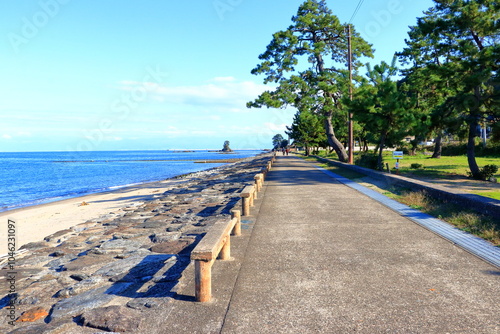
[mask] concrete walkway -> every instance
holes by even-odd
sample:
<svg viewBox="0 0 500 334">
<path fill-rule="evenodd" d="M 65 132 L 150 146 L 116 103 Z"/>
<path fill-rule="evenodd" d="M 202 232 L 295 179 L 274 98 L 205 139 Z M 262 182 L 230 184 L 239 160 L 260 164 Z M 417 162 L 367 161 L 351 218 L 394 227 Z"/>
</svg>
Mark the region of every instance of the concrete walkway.
<svg viewBox="0 0 500 334">
<path fill-rule="evenodd" d="M 214 302 L 207 304 L 194 303 L 189 296 L 193 288 L 191 282 L 179 291 L 181 296 L 185 292 L 185 298 L 174 301 L 163 323 L 169 330 L 164 332 L 218 333 L 500 333 L 500 270 L 450 243 L 359 192 L 344 185 L 299 158 L 280 156 L 272 171 L 267 177 L 264 192 L 260 193 L 256 216 L 251 218 L 252 227 L 246 230 L 246 236 L 233 243 L 235 261 L 214 265 Z"/>
</svg>

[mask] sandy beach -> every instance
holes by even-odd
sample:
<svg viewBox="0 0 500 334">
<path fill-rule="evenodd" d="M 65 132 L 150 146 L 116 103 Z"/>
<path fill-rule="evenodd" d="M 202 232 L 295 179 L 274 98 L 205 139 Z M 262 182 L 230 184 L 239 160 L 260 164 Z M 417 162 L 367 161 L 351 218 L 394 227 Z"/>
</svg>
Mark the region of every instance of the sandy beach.
<svg viewBox="0 0 500 334">
<path fill-rule="evenodd" d="M 98 218 L 113 213 L 115 215 L 140 205 L 146 201 L 153 199 L 174 186 L 185 181 L 173 178 L 162 181 L 155 182 L 99 193 L 82 196 L 49 203 L 12 210 L 0 213 L 0 220 L 5 228 L 0 229 L 0 245 L 7 245 L 7 224 L 8 220 L 14 221 L 16 226 L 16 249 L 27 243 L 41 241 L 47 236 L 59 231 L 84 223 L 89 220 Z M 6 246 L 0 250 L 0 256 L 6 254 L 7 250 Z"/>
</svg>

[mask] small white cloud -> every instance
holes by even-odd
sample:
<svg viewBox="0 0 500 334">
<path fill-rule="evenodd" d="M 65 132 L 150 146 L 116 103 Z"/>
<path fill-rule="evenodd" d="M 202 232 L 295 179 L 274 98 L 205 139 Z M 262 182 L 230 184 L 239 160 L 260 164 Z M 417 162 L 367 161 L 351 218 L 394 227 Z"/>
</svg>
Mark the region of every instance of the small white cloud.
<svg viewBox="0 0 500 334">
<path fill-rule="evenodd" d="M 3 134 L 2 137 L 3 139 L 7 139 L 8 140 L 13 139 L 11 138 L 13 137 L 8 134 Z"/>
<path fill-rule="evenodd" d="M 226 77 L 217 77 L 213 79 L 213 81 L 218 82 L 233 82 L 237 80 L 234 77 L 230 76 Z"/>
<path fill-rule="evenodd" d="M 287 124 L 281 123 L 283 124 L 279 124 L 267 122 L 265 124 L 264 122 L 264 127 L 269 130 L 276 131 L 285 131 L 286 129 Z"/>
</svg>

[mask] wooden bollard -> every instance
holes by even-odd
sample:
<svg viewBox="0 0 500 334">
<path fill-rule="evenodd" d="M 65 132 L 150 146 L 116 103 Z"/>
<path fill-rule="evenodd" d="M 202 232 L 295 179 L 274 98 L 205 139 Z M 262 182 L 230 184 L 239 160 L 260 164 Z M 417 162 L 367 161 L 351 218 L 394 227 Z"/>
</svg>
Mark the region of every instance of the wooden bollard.
<svg viewBox="0 0 500 334">
<path fill-rule="evenodd" d="M 223 260 L 228 260 L 231 258 L 230 243 L 230 236 L 228 235 L 227 234 L 224 238 L 223 245 L 219 254 L 218 259 Z"/>
<path fill-rule="evenodd" d="M 232 218 L 237 220 L 235 224 L 231 234 L 235 236 L 240 236 L 241 234 L 241 214 L 240 210 L 232 210 L 231 212 Z"/>
<path fill-rule="evenodd" d="M 243 189 L 243 190 L 240 195 L 242 199 L 242 216 L 246 216 L 250 215 L 250 206 L 253 206 L 254 186 L 248 186 Z"/>
<path fill-rule="evenodd" d="M 254 200 L 256 197 L 257 192 L 256 191 L 255 187 L 254 187 L 251 194 L 249 198 L 250 199 L 249 202 L 250 207 L 253 207 L 254 205 Z"/>
<path fill-rule="evenodd" d="M 267 177 L 267 167 L 263 167 L 261 170 L 261 174 L 263 175 L 263 180 L 264 182 L 266 175 Z"/>
<path fill-rule="evenodd" d="M 250 213 L 250 198 L 246 197 L 243 197 L 242 200 L 242 215 L 244 216 L 248 216 Z"/>
<path fill-rule="evenodd" d="M 260 173 L 258 174 L 254 177 L 257 185 L 257 191 L 261 191 L 263 186 L 263 175 L 264 174 Z"/>
<path fill-rule="evenodd" d="M 258 177 L 259 179 L 258 175 L 255 175 L 254 178 L 254 193 L 253 200 L 258 199 L 257 196 L 257 194 L 259 190 L 259 184 Z"/>
<path fill-rule="evenodd" d="M 212 261 L 195 261 L 195 297 L 197 301 L 202 302 L 207 302 L 211 300 L 211 271 Z"/>
</svg>

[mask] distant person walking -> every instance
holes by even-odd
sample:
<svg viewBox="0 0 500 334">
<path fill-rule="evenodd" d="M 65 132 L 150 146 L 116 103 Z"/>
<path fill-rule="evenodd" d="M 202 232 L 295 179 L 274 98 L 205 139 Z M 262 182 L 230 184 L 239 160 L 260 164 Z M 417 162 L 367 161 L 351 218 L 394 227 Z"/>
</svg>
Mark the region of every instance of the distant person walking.
<svg viewBox="0 0 500 334">
<path fill-rule="evenodd" d="M 286 152 L 287 157 L 289 153 L 289 149 L 287 147 L 286 150 L 285 149 Z"/>
<path fill-rule="evenodd" d="M 282 154 L 284 157 L 285 153 L 285 148 L 282 148 Z"/>
</svg>

